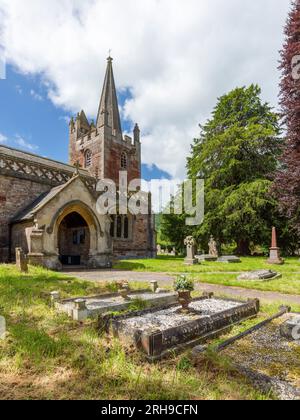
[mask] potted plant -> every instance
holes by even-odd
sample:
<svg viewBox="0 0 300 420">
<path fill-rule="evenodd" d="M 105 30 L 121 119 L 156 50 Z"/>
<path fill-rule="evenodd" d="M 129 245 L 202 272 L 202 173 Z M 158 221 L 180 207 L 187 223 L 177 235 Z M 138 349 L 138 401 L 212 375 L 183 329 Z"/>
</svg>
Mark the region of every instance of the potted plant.
<svg viewBox="0 0 300 420">
<path fill-rule="evenodd" d="M 179 276 L 175 281 L 174 286 L 174 290 L 179 293 L 178 294 L 179 302 L 182 306 L 182 312 L 186 312 L 185 313 L 189 312 L 189 306 L 192 300 L 191 293 L 194 289 L 194 284 L 193 280 L 189 279 L 185 276 Z"/>
</svg>

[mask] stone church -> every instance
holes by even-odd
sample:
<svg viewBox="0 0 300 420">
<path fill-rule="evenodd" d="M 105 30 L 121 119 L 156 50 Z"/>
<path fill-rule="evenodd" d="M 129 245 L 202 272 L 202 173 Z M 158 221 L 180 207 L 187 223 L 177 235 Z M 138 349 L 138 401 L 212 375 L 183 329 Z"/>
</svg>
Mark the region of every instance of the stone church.
<svg viewBox="0 0 300 420">
<path fill-rule="evenodd" d="M 134 129 L 133 138 L 123 136 L 112 64 L 112 58 L 108 58 L 107 69 L 96 122 L 89 122 L 83 110 L 71 121 L 69 128 L 69 164 L 59 162 L 0 145 L 0 263 L 14 261 L 16 248 L 21 247 L 27 255 L 30 263 L 59 271 L 65 265 L 76 265 L 91 268 L 101 268 L 110 267 L 114 258 L 153 258 L 156 254 L 154 217 L 151 213 L 151 202 L 149 206 L 149 215 L 99 215 L 96 204 L 99 194 L 96 189 L 97 180 L 112 179 L 118 187 L 120 171 L 127 171 L 128 181 L 141 178 L 141 150 L 140 131 L 137 124 Z"/>
</svg>

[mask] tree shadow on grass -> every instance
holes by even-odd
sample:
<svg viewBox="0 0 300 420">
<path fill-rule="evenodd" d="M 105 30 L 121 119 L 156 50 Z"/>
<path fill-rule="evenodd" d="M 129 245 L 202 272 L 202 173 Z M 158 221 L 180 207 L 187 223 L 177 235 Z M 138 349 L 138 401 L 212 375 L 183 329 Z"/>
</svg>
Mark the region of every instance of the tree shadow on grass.
<svg viewBox="0 0 300 420">
<path fill-rule="evenodd" d="M 147 267 L 143 264 L 138 262 L 134 262 L 123 260 L 124 261 L 119 261 L 112 267 L 115 269 L 123 270 L 126 271 L 130 271 L 145 270 L 146 268 Z"/>
</svg>

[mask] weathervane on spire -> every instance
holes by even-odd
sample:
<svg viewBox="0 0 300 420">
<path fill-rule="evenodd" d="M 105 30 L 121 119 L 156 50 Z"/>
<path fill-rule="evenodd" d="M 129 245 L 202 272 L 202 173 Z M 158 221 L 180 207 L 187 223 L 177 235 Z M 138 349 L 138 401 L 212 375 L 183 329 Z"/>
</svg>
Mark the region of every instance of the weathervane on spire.
<svg viewBox="0 0 300 420">
<path fill-rule="evenodd" d="M 111 57 L 112 49 L 109 49 L 108 54 L 108 61 L 112 61 L 114 59 Z"/>
</svg>

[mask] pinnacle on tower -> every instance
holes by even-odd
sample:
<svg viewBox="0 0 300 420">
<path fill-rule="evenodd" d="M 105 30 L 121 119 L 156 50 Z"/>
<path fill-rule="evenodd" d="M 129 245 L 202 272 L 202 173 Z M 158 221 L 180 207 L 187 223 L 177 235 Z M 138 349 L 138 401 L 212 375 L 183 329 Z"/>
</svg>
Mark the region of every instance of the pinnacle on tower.
<svg viewBox="0 0 300 420">
<path fill-rule="evenodd" d="M 107 67 L 104 84 L 99 107 L 96 126 L 99 127 L 105 126 L 112 129 L 113 134 L 118 134 L 122 135 L 121 121 L 119 111 L 117 95 L 115 83 L 114 78 L 112 62 L 113 60 L 110 56 L 107 60 Z"/>
</svg>

